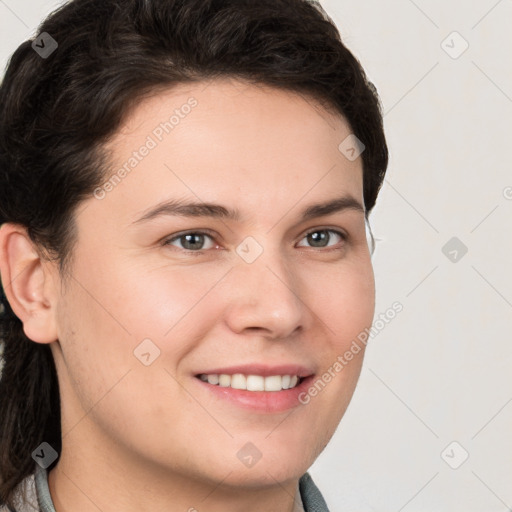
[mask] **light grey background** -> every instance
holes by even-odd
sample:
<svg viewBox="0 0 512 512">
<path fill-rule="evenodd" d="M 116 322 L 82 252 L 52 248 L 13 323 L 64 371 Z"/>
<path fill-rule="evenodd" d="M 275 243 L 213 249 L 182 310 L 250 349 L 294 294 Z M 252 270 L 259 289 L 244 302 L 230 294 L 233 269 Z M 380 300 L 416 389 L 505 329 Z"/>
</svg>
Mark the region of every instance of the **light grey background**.
<svg viewBox="0 0 512 512">
<path fill-rule="evenodd" d="M 391 156 L 387 177 L 371 219 L 375 236 L 379 239 L 373 259 L 377 286 L 376 318 L 398 300 L 404 309 L 371 339 L 356 395 L 334 438 L 310 471 L 333 512 L 355 511 L 360 512 L 502 512 L 512 510 L 512 277 L 510 262 L 512 258 L 512 1 L 370 0 L 323 0 L 322 5 L 339 27 L 345 43 L 360 60 L 381 95 Z M 37 0 L 0 0 L 0 67 L 23 40 L 33 36 L 40 20 L 60 2 Z M 441 250 L 455 236 L 455 246 Z M 468 248 L 463 256 L 461 243 Z"/>
</svg>

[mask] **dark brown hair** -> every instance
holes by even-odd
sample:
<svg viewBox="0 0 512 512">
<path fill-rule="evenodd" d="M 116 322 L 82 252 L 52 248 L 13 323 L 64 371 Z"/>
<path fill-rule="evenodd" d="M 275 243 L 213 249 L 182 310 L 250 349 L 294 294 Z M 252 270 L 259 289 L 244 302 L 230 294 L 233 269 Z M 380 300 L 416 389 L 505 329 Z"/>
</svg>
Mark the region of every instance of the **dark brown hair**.
<svg viewBox="0 0 512 512">
<path fill-rule="evenodd" d="M 378 95 L 357 60 L 343 44 L 336 26 L 322 9 L 307 0 L 74 0 L 55 10 L 38 28 L 38 34 L 48 33 L 59 45 L 46 59 L 32 46 L 33 40 L 23 42 L 11 57 L 0 89 L 0 223 L 11 222 L 26 226 L 30 237 L 44 256 L 58 261 L 61 274 L 65 277 L 76 237 L 74 214 L 81 201 L 89 199 L 111 170 L 103 147 L 142 96 L 182 83 L 222 77 L 232 77 L 300 93 L 345 116 L 354 134 L 366 145 L 362 154 L 364 199 L 367 215 L 373 208 L 387 168 L 388 156 Z M 50 347 L 27 339 L 2 290 L 0 325 L 4 364 L 0 382 L 0 501 L 12 505 L 14 487 L 35 470 L 31 453 L 44 440 L 61 452 L 59 387 Z"/>
</svg>

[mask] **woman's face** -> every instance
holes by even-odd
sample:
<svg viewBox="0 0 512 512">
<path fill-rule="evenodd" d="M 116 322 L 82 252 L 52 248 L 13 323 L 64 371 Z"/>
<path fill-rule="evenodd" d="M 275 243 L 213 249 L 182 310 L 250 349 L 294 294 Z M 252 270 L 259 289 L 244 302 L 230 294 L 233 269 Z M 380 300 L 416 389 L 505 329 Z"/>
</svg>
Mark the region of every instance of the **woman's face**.
<svg viewBox="0 0 512 512">
<path fill-rule="evenodd" d="M 299 477 L 307 470 L 332 436 L 350 400 L 359 375 L 364 349 L 339 371 L 331 370 L 360 332 L 371 325 L 374 312 L 374 280 L 365 230 L 361 158 L 347 158 L 338 146 L 352 133 L 347 123 L 302 95 L 221 79 L 182 86 L 141 101 L 109 145 L 113 172 L 76 213 L 78 237 L 69 281 L 65 283 L 55 311 L 58 342 L 52 344 L 61 390 L 64 454 L 90 461 L 90 453 L 114 466 L 132 463 L 154 472 L 234 485 L 264 485 Z M 311 394 L 307 392 L 330 367 L 331 378 Z M 293 384 L 300 377 L 297 388 L 277 390 Z"/>
</svg>

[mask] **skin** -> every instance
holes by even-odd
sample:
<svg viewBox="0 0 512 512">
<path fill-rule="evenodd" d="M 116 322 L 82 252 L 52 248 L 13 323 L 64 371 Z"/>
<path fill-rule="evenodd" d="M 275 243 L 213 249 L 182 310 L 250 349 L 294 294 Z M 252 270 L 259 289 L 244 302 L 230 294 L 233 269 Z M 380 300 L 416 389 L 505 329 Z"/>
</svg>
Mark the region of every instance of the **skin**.
<svg viewBox="0 0 512 512">
<path fill-rule="evenodd" d="M 200 369 L 247 363 L 302 363 L 320 377 L 374 319 L 374 277 L 365 232 L 364 211 L 348 209 L 302 222 L 299 215 L 304 207 L 348 194 L 363 205 L 362 160 L 349 161 L 337 147 L 352 131 L 342 116 L 325 110 L 311 99 L 294 93 L 227 79 L 185 85 L 159 92 L 139 103 L 109 143 L 113 171 L 118 170 L 161 122 L 193 96 L 199 104 L 103 199 L 86 199 L 75 214 L 78 236 L 69 280 L 59 275 L 55 262 L 44 260 L 21 226 L 5 223 L 0 230 L 0 268 L 7 296 L 31 341 L 49 343 L 55 360 L 61 393 L 63 445 L 60 461 L 49 474 L 50 491 L 57 511 L 147 511 L 151 510 L 227 512 L 241 510 L 291 512 L 298 482 L 330 440 L 352 397 L 361 368 L 364 349 L 310 402 L 279 413 L 264 413 L 241 408 L 215 396 L 198 385 L 195 375 Z M 241 221 L 204 217 L 161 216 L 145 223 L 132 223 L 154 205 L 169 198 L 213 202 L 240 210 Z M 204 237 L 203 250 L 187 249 L 183 237 L 164 246 L 163 241 L 184 230 L 211 230 L 212 238 Z M 134 356 L 134 349 L 147 337 L 160 349 L 160 356 L 147 367 Z M 249 235 L 264 249 L 252 264 L 241 258 L 235 248 Z M 236 454 L 249 441 L 262 453 L 262 459 L 248 469 Z M 346 242 L 330 230 L 330 240 L 315 246 L 306 234 L 330 229 L 348 234 Z"/>
</svg>

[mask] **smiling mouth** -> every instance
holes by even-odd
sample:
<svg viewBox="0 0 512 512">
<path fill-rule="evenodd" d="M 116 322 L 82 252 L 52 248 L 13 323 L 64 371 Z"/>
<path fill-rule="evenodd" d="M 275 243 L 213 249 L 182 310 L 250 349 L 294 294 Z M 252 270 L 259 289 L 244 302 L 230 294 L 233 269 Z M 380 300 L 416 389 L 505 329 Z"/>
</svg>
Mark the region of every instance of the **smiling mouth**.
<svg viewBox="0 0 512 512">
<path fill-rule="evenodd" d="M 296 375 L 273 375 L 269 376 L 253 375 L 248 375 L 237 373 L 232 375 L 226 374 L 199 374 L 196 377 L 203 381 L 216 386 L 249 391 L 261 392 L 266 391 L 275 392 L 295 388 L 304 380 Z"/>
</svg>

